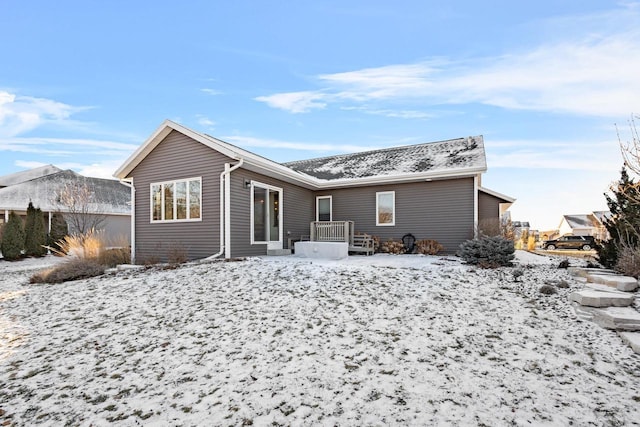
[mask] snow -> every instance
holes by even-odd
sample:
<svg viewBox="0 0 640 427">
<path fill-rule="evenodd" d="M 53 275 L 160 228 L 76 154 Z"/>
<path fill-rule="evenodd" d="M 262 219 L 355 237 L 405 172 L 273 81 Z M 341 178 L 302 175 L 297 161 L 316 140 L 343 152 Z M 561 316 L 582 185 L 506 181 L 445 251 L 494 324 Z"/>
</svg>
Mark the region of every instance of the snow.
<svg viewBox="0 0 640 427">
<path fill-rule="evenodd" d="M 486 168 L 486 160 L 482 136 L 471 137 L 399 147 L 297 161 L 282 164 L 296 171 L 323 180 L 348 179 L 378 176 L 393 176 L 424 172 L 441 173 L 457 170 L 462 172 L 479 168 Z"/>
<path fill-rule="evenodd" d="M 561 259 L 518 252 L 518 267 L 485 271 L 462 264 L 456 257 L 402 256 L 355 256 L 339 261 L 276 257 L 255 258 L 243 261 L 191 264 L 175 269 L 124 270 L 109 276 L 55 285 L 27 285 L 30 272 L 59 261 L 55 258 L 0 263 L 0 396 L 1 422 L 6 419 L 18 425 L 108 425 L 117 421 L 125 425 L 427 425 L 625 425 L 640 421 L 640 359 L 616 333 L 577 318 L 567 296 L 584 285 L 556 265 Z M 544 283 L 561 281 L 570 284 L 553 295 L 541 295 L 537 289 Z M 524 274 L 515 281 L 513 270 L 520 269 Z"/>
</svg>

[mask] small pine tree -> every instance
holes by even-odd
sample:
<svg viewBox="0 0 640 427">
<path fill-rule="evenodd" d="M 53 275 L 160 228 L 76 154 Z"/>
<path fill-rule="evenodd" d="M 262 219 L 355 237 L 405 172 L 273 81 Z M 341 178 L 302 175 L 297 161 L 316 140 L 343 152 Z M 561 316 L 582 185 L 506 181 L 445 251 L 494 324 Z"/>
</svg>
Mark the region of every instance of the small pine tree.
<svg viewBox="0 0 640 427">
<path fill-rule="evenodd" d="M 25 235 L 25 255 L 38 257 L 46 255 L 46 249 L 44 246 L 46 243 L 46 231 L 43 214 L 40 208 L 34 208 L 33 204 L 30 202 L 27 209 L 27 214 L 24 231 Z"/>
<path fill-rule="evenodd" d="M 612 215 L 610 219 L 604 221 L 604 224 L 611 238 L 607 241 L 603 242 L 596 247 L 599 262 L 606 267 L 611 268 L 615 265 L 618 259 L 618 251 L 621 246 L 636 247 L 639 242 L 638 230 L 640 230 L 640 204 L 636 201 L 640 200 L 640 191 L 638 187 L 629 176 L 624 166 L 621 171 L 621 177 L 617 184 L 611 189 L 612 195 L 605 194 L 607 204 Z"/>
<path fill-rule="evenodd" d="M 58 212 L 54 212 L 51 219 L 51 228 L 50 232 L 47 237 L 47 245 L 52 248 L 56 250 L 61 250 L 60 246 L 58 244 L 64 237 L 68 235 L 68 226 L 62 214 Z"/>
<path fill-rule="evenodd" d="M 15 212 L 11 211 L 7 222 L 4 227 L 3 232 L 2 241 L 0 245 L 0 250 L 5 260 L 15 260 L 21 257 L 24 246 L 25 238 L 22 221 L 20 217 Z"/>
<path fill-rule="evenodd" d="M 459 248 L 458 254 L 466 263 L 470 264 L 477 265 L 483 268 L 496 268 L 502 266 L 510 266 L 515 256 L 514 242 L 503 238 L 499 236 L 489 237 L 484 236 L 478 239 L 468 240 L 462 243 Z"/>
</svg>

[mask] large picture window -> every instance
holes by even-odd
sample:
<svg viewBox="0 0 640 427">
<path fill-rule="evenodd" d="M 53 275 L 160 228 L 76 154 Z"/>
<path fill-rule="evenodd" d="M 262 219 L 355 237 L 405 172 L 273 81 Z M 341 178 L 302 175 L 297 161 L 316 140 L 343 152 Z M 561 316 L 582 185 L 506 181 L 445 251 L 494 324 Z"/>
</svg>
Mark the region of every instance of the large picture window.
<svg viewBox="0 0 640 427">
<path fill-rule="evenodd" d="M 389 191 L 387 192 L 376 192 L 376 226 L 395 226 L 395 191 Z"/>
<path fill-rule="evenodd" d="M 191 178 L 187 179 L 151 184 L 151 222 L 192 221 L 197 220 L 201 220 L 201 178 Z"/>
</svg>

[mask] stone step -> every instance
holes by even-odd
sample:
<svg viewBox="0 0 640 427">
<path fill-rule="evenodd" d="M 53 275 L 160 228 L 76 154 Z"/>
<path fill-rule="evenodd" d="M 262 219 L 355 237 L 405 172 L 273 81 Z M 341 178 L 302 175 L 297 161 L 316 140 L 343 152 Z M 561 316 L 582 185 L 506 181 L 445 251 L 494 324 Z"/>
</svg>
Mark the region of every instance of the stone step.
<svg viewBox="0 0 640 427">
<path fill-rule="evenodd" d="M 620 293 L 594 291 L 596 290 L 587 290 L 572 292 L 569 297 L 571 301 L 573 301 L 583 306 L 596 307 L 627 307 L 634 303 L 634 296 Z"/>
<path fill-rule="evenodd" d="M 584 284 L 584 289 L 587 290 L 591 290 L 601 292 L 605 292 L 624 295 L 629 295 L 629 293 L 624 292 L 620 291 L 613 287 L 601 284 L 593 283 L 589 283 L 589 282 Z"/>
<path fill-rule="evenodd" d="M 635 353 L 640 354 L 640 332 L 621 332 L 620 335 L 624 342 L 628 343 Z"/>
<path fill-rule="evenodd" d="M 569 267 L 568 270 L 569 274 L 580 277 L 585 277 L 589 274 L 600 274 L 613 275 L 617 274 L 615 271 L 608 269 L 593 268 L 577 267 Z"/>
<path fill-rule="evenodd" d="M 291 249 L 268 249 L 267 251 L 267 255 L 270 256 L 282 256 L 291 255 Z"/>
<path fill-rule="evenodd" d="M 588 274 L 586 277 L 589 282 L 595 283 L 602 284 L 613 287 L 621 291 L 630 292 L 635 291 L 638 286 L 638 282 L 635 278 L 627 276 L 612 275 L 602 274 Z"/>
<path fill-rule="evenodd" d="M 640 313 L 634 309 L 629 307 L 609 307 L 607 308 L 599 308 L 591 309 L 593 313 L 593 321 L 600 326 L 607 329 L 611 329 L 621 331 L 640 331 Z"/>
</svg>

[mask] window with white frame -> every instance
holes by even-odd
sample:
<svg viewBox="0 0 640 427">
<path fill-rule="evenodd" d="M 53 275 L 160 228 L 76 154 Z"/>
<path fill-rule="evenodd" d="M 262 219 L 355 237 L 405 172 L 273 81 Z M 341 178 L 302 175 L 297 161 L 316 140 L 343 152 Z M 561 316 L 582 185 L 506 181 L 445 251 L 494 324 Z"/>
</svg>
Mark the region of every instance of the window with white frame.
<svg viewBox="0 0 640 427">
<path fill-rule="evenodd" d="M 151 206 L 151 222 L 193 221 L 197 221 L 201 220 L 201 197 L 202 191 L 201 178 L 191 178 L 187 179 L 150 184 Z"/>
<path fill-rule="evenodd" d="M 376 226 L 395 226 L 395 191 L 389 191 L 385 192 L 376 192 Z"/>
</svg>

